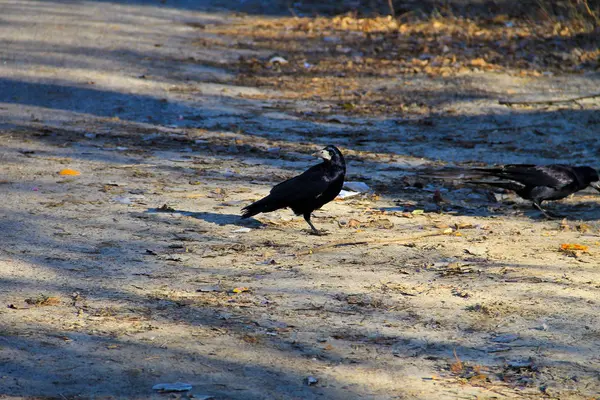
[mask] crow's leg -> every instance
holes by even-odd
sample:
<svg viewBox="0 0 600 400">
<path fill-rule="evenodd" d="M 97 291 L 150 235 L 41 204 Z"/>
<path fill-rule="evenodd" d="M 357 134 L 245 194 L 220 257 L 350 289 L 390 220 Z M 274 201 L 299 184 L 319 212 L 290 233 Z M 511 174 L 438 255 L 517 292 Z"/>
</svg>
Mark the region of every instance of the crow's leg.
<svg viewBox="0 0 600 400">
<path fill-rule="evenodd" d="M 555 214 L 545 210 L 541 207 L 541 202 L 535 201 L 533 201 L 533 203 L 534 207 L 538 209 L 541 213 L 542 212 L 545 217 L 549 219 L 558 219 L 563 218 L 562 216 Z"/>
<path fill-rule="evenodd" d="M 304 213 L 303 216 L 306 222 L 308 223 L 312 230 L 311 234 L 318 235 L 318 236 L 322 235 L 322 232 L 321 232 L 315 228 L 315 227 L 310 220 L 311 214 L 309 211 L 308 213 Z"/>
</svg>

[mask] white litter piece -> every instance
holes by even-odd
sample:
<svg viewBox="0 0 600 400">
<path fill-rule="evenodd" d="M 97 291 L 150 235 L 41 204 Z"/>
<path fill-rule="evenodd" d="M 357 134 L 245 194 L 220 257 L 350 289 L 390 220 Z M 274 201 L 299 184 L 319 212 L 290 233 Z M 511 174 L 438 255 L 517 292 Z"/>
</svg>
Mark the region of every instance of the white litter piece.
<svg viewBox="0 0 600 400">
<path fill-rule="evenodd" d="M 127 197 L 118 196 L 111 199 L 114 201 L 121 204 L 132 204 L 132 202 L 131 198 Z"/>
<path fill-rule="evenodd" d="M 353 197 L 360 194 L 360 192 L 349 191 L 345 190 L 341 190 L 337 197 L 341 199 L 343 199 Z"/>
<path fill-rule="evenodd" d="M 247 233 L 252 231 L 252 228 L 242 227 L 238 229 L 232 231 L 232 233 Z"/>
<path fill-rule="evenodd" d="M 174 383 L 165 383 L 157 384 L 152 387 L 153 390 L 155 390 L 163 392 L 177 392 L 188 391 L 192 390 L 192 385 L 185 383 L 180 382 L 176 382 Z"/>
<path fill-rule="evenodd" d="M 366 183 L 362 182 L 344 182 L 344 187 L 352 191 L 359 192 L 359 193 L 372 191 L 371 190 L 370 188 Z"/>
<path fill-rule="evenodd" d="M 274 57 L 272 57 L 269 61 L 269 63 L 275 64 L 276 63 L 280 63 L 278 64 L 282 65 L 288 64 L 288 61 L 282 57 L 278 56 Z"/>
</svg>

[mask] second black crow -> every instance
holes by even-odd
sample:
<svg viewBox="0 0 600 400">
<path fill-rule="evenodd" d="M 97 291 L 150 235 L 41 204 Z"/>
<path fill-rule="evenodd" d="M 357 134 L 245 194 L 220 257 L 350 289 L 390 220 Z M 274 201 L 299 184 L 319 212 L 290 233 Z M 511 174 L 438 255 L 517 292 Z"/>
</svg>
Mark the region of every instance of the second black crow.
<svg viewBox="0 0 600 400">
<path fill-rule="evenodd" d="M 320 233 L 311 222 L 311 213 L 334 199 L 340 192 L 344 182 L 346 167 L 344 158 L 340 151 L 331 144 L 313 155 L 323 158 L 323 162 L 310 168 L 302 174 L 280 183 L 272 188 L 269 195 L 249 205 L 242 209 L 242 218 L 248 218 L 257 214 L 269 212 L 288 207 L 297 215 L 302 215 L 311 228 L 313 233 L 319 235 Z"/>
<path fill-rule="evenodd" d="M 552 218 L 550 214 L 541 207 L 542 202 L 548 200 L 558 200 L 591 186 L 600 191 L 599 174 L 594 168 L 587 166 L 572 166 L 560 164 L 543 165 L 513 164 L 499 167 L 485 168 L 475 168 L 471 170 L 481 178 L 493 177 L 498 179 L 490 180 L 467 180 L 468 183 L 479 184 L 484 184 L 511 190 L 524 199 L 532 201 L 533 205 L 547 217 Z"/>
</svg>

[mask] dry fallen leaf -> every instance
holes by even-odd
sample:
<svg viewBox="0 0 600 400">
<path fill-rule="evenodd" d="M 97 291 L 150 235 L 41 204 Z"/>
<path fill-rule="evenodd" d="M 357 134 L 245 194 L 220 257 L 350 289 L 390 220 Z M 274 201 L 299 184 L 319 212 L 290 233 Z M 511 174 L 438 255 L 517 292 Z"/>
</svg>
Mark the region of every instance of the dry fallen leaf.
<svg viewBox="0 0 600 400">
<path fill-rule="evenodd" d="M 76 176 L 81 174 L 79 171 L 71 169 L 64 169 L 59 172 L 59 175 L 68 176 Z"/>
<path fill-rule="evenodd" d="M 577 244 L 565 243 L 560 245 L 560 251 L 564 252 L 575 251 L 577 251 L 588 252 L 589 248 L 588 246 Z"/>
<path fill-rule="evenodd" d="M 259 340 L 258 339 L 256 336 L 248 335 L 244 335 L 242 338 L 243 341 L 250 344 L 254 344 L 258 343 Z"/>
<path fill-rule="evenodd" d="M 487 66 L 487 62 L 482 58 L 477 58 L 470 61 L 470 65 L 476 67 L 483 67 Z"/>
<path fill-rule="evenodd" d="M 579 232 L 584 233 L 588 232 L 591 228 L 590 225 L 588 225 L 584 223 L 577 225 L 576 227 Z"/>
<path fill-rule="evenodd" d="M 349 229 L 350 228 L 359 228 L 361 226 L 361 222 L 355 219 L 350 219 L 350 220 L 347 225 Z"/>
<path fill-rule="evenodd" d="M 246 292 L 250 291 L 250 289 L 246 287 L 237 287 L 232 290 L 233 293 L 239 293 Z"/>
</svg>

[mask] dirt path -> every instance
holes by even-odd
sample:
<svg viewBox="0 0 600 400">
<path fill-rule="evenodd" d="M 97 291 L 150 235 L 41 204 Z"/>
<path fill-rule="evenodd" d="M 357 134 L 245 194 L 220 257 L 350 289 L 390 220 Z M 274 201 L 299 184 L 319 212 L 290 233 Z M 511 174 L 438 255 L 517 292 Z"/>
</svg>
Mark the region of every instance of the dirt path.
<svg viewBox="0 0 600 400">
<path fill-rule="evenodd" d="M 390 98 L 405 98 L 404 112 L 352 112 L 322 96 L 294 98 L 284 75 L 252 86 L 240 60 L 256 59 L 262 66 L 282 50 L 269 48 L 257 39 L 227 33 L 258 22 L 256 16 L 243 17 L 209 7 L 210 2 L 104 2 L 0 1 L 0 163 L 0 399 L 134 399 L 167 398 L 269 399 L 595 398 L 600 392 L 600 322 L 598 315 L 600 230 L 597 195 L 588 190 L 550 207 L 571 217 L 568 221 L 547 221 L 509 195 L 499 195 L 500 203 L 491 200 L 487 191 L 415 179 L 417 169 L 445 164 L 521 162 L 573 162 L 597 165 L 600 98 L 536 108 L 508 108 L 497 101 L 505 98 L 536 100 L 584 95 L 598 89 L 598 73 L 516 76 L 508 71 L 467 71 L 442 78 L 421 74 L 386 77 L 365 75 L 359 88 L 374 92 L 384 87 Z M 272 184 L 293 175 L 315 162 L 308 154 L 327 143 L 337 144 L 347 155 L 350 181 L 364 181 L 377 192 L 334 202 L 315 213 L 314 224 L 331 232 L 322 238 L 307 235 L 304 221 L 286 210 L 241 222 L 239 208 L 267 193 Z M 186 395 L 160 394 L 152 390 L 153 384 L 183 382 L 194 386 Z M 370 243 L 331 248 L 299 256 L 318 246 L 341 240 Z M 589 252 L 559 252 L 564 242 L 589 246 Z M 435 189 L 441 189 L 442 207 L 434 202 Z M 447 234 L 420 238 L 415 235 L 441 231 Z M 81 175 L 58 175 L 64 169 L 77 170 Z M 403 238 L 399 243 L 372 243 Z"/>
</svg>

